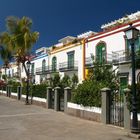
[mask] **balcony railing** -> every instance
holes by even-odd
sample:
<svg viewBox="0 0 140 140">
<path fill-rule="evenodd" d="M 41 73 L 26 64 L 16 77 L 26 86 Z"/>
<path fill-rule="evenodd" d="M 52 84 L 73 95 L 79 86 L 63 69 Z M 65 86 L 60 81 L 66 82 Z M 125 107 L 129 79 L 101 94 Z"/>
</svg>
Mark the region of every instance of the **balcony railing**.
<svg viewBox="0 0 140 140">
<path fill-rule="evenodd" d="M 115 52 L 112 54 L 113 58 L 113 64 L 117 64 L 115 65 L 120 64 L 126 64 L 131 63 L 131 53 L 127 51 L 121 50 L 122 51 Z M 139 55 L 135 55 L 135 60 L 139 60 L 140 58 L 140 56 Z"/>
<path fill-rule="evenodd" d="M 85 60 L 85 66 L 88 67 L 93 67 L 93 62 L 97 61 L 102 61 L 98 63 L 111 64 L 112 62 L 112 54 L 106 54 L 104 58 L 102 58 L 102 60 L 99 59 L 99 56 L 97 56 L 93 59 L 92 57 L 87 57 Z"/>
<path fill-rule="evenodd" d="M 78 61 L 73 61 L 75 62 L 67 62 L 59 63 L 59 71 L 63 72 L 66 71 L 77 71 L 78 69 Z"/>
<path fill-rule="evenodd" d="M 58 72 L 58 66 L 55 67 L 51 65 L 48 66 L 42 67 L 40 67 L 36 68 L 36 74 L 39 75 L 47 74 L 52 73 Z"/>
</svg>

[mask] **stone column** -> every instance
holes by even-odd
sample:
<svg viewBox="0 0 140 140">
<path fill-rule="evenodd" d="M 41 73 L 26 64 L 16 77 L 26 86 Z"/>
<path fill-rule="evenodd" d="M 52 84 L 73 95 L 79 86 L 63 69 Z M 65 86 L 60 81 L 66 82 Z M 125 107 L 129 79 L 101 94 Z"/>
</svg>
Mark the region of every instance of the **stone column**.
<svg viewBox="0 0 140 140">
<path fill-rule="evenodd" d="M 21 98 L 22 91 L 22 87 L 20 86 L 18 86 L 17 89 L 17 99 L 20 100 Z"/>
<path fill-rule="evenodd" d="M 9 94 L 9 86 L 7 84 L 6 89 L 6 95 L 8 98 Z"/>
<path fill-rule="evenodd" d="M 52 108 L 52 87 L 47 87 L 47 98 L 46 102 L 47 100 L 46 105 L 48 109 Z"/>
<path fill-rule="evenodd" d="M 60 111 L 60 87 L 56 87 L 54 90 L 54 110 L 56 111 Z"/>
<path fill-rule="evenodd" d="M 64 112 L 66 112 L 67 108 L 67 102 L 71 100 L 71 88 L 70 87 L 66 87 L 64 90 Z"/>
<path fill-rule="evenodd" d="M 125 92 L 124 97 L 124 128 L 130 130 L 131 119 L 131 115 L 127 105 L 127 98 L 129 93 L 130 95 L 131 90 L 127 88 L 125 89 L 124 90 L 124 94 Z"/>
<path fill-rule="evenodd" d="M 102 103 L 102 108 L 101 106 L 102 110 L 101 115 L 101 119 L 102 123 L 107 124 L 111 123 L 110 122 L 110 103 L 111 93 L 111 89 L 107 88 L 102 88 L 104 89 L 101 89 Z"/>
<path fill-rule="evenodd" d="M 8 96 L 11 97 L 12 87 L 13 86 L 9 85 L 9 92 Z"/>
</svg>

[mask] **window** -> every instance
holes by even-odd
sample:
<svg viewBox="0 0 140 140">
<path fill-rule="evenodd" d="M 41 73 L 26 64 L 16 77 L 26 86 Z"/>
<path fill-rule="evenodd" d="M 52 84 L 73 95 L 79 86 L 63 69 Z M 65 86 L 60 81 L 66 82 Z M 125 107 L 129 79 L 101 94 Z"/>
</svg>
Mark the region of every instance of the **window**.
<svg viewBox="0 0 140 140">
<path fill-rule="evenodd" d="M 45 72 L 46 62 L 45 58 L 42 62 L 42 72 Z"/>
<path fill-rule="evenodd" d="M 101 64 L 105 62 L 106 62 L 106 44 L 104 43 L 99 43 L 96 47 L 96 61 L 100 63 Z"/>
<path fill-rule="evenodd" d="M 57 65 L 57 61 L 56 57 L 53 57 L 52 60 L 52 71 L 56 71 Z"/>
<path fill-rule="evenodd" d="M 34 74 L 34 63 L 32 63 L 31 66 L 31 73 Z"/>
<path fill-rule="evenodd" d="M 69 52 L 67 53 L 68 57 L 68 68 L 74 68 L 74 51 Z"/>
</svg>

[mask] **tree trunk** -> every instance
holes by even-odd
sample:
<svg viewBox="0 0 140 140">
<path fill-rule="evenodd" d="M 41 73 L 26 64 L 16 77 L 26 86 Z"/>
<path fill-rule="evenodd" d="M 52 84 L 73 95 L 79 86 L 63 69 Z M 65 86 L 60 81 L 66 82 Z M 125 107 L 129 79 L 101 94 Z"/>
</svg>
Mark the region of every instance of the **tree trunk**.
<svg viewBox="0 0 140 140">
<path fill-rule="evenodd" d="M 18 66 L 19 74 L 19 80 L 22 87 L 23 87 L 23 84 L 21 74 L 21 62 Z"/>
</svg>

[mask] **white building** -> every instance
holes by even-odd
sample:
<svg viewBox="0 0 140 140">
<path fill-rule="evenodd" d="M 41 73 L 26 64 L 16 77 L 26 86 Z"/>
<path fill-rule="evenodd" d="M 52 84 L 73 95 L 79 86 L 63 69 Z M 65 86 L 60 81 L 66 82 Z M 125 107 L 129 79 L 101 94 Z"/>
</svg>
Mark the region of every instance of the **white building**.
<svg viewBox="0 0 140 140">
<path fill-rule="evenodd" d="M 118 68 L 119 73 L 120 77 L 120 83 L 125 84 L 131 83 L 131 63 L 129 53 L 130 55 L 130 46 L 125 37 L 124 31 L 128 28 L 131 23 L 133 26 L 140 30 L 140 12 L 136 12 L 136 13 L 126 16 L 101 26 L 102 32 L 98 32 L 98 33 L 90 31 L 77 36 L 77 37 L 68 36 L 63 38 L 58 41 L 58 43 L 49 48 L 43 47 L 37 50 L 36 51 L 36 57 L 33 58 L 31 62 L 32 63 L 31 72 L 32 78 L 32 82 L 35 82 L 37 84 L 45 80 L 49 80 L 55 73 L 59 73 L 62 77 L 65 75 L 69 75 L 71 78 L 74 73 L 78 76 L 79 82 L 81 82 L 85 79 L 89 69 L 92 67 L 92 60 L 91 56 L 95 56 L 95 59 L 102 63 L 103 62 L 109 64 L 113 64 L 114 68 Z M 140 50 L 140 36 L 136 41 L 136 50 Z M 136 79 L 139 80 L 140 71 L 138 68 L 136 71 Z M 22 76 L 26 76 L 23 73 Z"/>
</svg>

